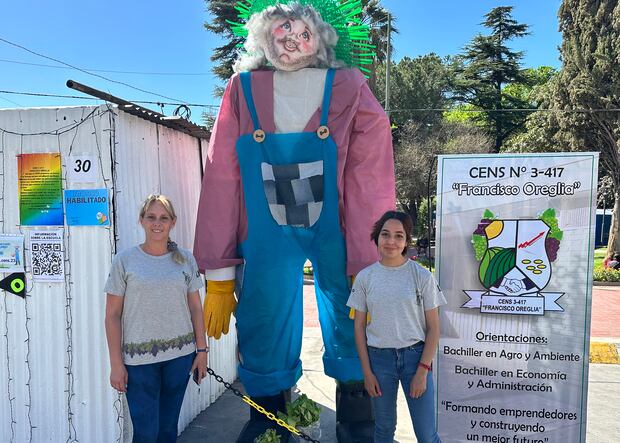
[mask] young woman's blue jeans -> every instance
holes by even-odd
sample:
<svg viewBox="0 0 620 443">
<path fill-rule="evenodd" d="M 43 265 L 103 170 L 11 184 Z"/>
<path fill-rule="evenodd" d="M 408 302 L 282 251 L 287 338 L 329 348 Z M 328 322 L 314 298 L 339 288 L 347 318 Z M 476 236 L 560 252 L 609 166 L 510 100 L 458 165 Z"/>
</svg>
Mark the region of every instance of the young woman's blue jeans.
<svg viewBox="0 0 620 443">
<path fill-rule="evenodd" d="M 133 443 L 171 443 L 176 442 L 178 431 L 178 421 L 181 407 L 189 378 L 189 373 L 196 353 L 192 353 L 171 360 L 157 363 L 138 365 L 127 365 L 128 381 L 126 396 L 133 426 Z"/>
<path fill-rule="evenodd" d="M 392 348 L 381 348 L 367 347 L 372 371 L 377 379 L 382 395 L 372 398 L 375 420 L 375 443 L 392 443 L 396 428 L 397 395 L 399 381 L 405 394 L 415 434 L 419 443 L 436 443 L 440 442 L 435 425 L 434 390 L 432 376 L 430 371 L 427 376 L 427 388 L 424 394 L 417 399 L 410 396 L 410 385 L 419 363 L 425 343 L 420 342 L 412 346 L 398 349 Z"/>
</svg>

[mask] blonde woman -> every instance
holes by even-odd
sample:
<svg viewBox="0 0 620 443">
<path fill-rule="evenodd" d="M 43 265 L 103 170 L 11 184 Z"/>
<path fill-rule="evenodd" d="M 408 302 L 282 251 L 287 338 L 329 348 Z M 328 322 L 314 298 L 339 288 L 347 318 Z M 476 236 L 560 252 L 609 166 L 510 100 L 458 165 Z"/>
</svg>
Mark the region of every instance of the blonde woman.
<svg viewBox="0 0 620 443">
<path fill-rule="evenodd" d="M 178 248 L 170 238 L 170 231 L 174 228 L 177 218 L 170 199 L 162 195 L 150 195 L 143 203 L 138 219 L 145 232 L 145 242 L 116 254 L 104 289 L 107 294 L 105 325 L 111 364 L 110 383 L 113 388 L 126 394 L 134 430 L 133 442 L 176 442 L 179 415 L 190 372 L 198 384 L 206 375 L 208 349 L 205 337 L 201 302 L 198 290 L 203 284 L 194 258 L 190 251 Z"/>
</svg>

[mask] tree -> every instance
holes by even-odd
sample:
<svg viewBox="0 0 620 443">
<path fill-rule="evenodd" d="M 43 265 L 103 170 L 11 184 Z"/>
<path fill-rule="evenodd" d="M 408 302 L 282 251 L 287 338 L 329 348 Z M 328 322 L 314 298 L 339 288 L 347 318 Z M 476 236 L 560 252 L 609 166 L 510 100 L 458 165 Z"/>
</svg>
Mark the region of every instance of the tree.
<svg viewBox="0 0 620 443">
<path fill-rule="evenodd" d="M 238 56 L 238 49 L 244 40 L 233 33 L 228 21 L 236 22 L 238 11 L 233 8 L 238 0 L 206 0 L 208 10 L 214 19 L 205 23 L 205 28 L 211 32 L 221 36 L 227 43 L 214 49 L 214 52 L 210 59 L 214 64 L 212 70 L 217 77 L 222 81 L 226 81 L 232 76 L 234 63 Z"/>
<path fill-rule="evenodd" d="M 510 50 L 506 45 L 509 40 L 522 37 L 528 34 L 528 25 L 517 23 L 511 16 L 512 7 L 497 7 L 485 15 L 486 19 L 482 24 L 492 31 L 489 36 L 477 35 L 459 56 L 455 72 L 455 98 L 483 111 L 475 114 L 474 118 L 484 126 L 494 138 L 493 152 L 499 152 L 503 143 L 513 132 L 524 124 L 526 116 L 521 113 L 503 112 L 507 110 L 522 108 L 527 104 L 518 96 L 513 96 L 504 87 L 513 83 L 528 84 L 528 79 L 521 69 L 520 62 L 524 53 Z"/>
<path fill-rule="evenodd" d="M 564 112 L 549 112 L 545 124 L 546 130 L 552 134 L 555 143 L 571 150 L 600 151 L 601 175 L 608 175 L 613 183 L 614 207 L 608 245 L 608 250 L 620 251 L 620 114 L 618 110 L 620 106 L 620 5 L 617 0 L 564 0 L 558 14 L 563 39 L 561 49 L 563 64 L 562 69 L 550 88 L 548 108 Z"/>
<path fill-rule="evenodd" d="M 606 207 L 613 200 L 613 215 L 607 250 L 620 251 L 620 115 L 617 110 L 620 105 L 620 7 L 615 0 L 598 1 L 588 0 L 564 0 L 558 14 L 563 40 L 561 48 L 563 66 L 559 73 L 552 78 L 550 82 L 536 91 L 536 98 L 539 102 L 541 110 L 528 117 L 526 131 L 513 146 L 514 150 L 534 152 L 567 151 L 600 151 L 599 194 L 605 194 Z"/>
<path fill-rule="evenodd" d="M 362 4 L 364 5 L 363 12 L 361 19 L 362 23 L 368 25 L 370 29 L 370 44 L 375 46 L 375 56 L 372 63 L 369 67 L 370 71 L 368 81 L 371 90 L 376 91 L 377 77 L 378 76 L 377 69 L 378 64 L 386 62 L 388 43 L 390 48 L 390 52 L 393 53 L 393 48 L 391 43 L 391 39 L 388 35 L 388 16 L 390 24 L 390 33 L 398 33 L 398 29 L 394 25 L 395 19 L 388 11 L 380 5 L 380 0 L 362 0 Z"/>
<path fill-rule="evenodd" d="M 457 122 L 448 122 L 440 120 L 433 124 L 429 124 L 412 121 L 405 125 L 400 143 L 395 147 L 395 168 L 397 195 L 397 199 L 402 209 L 410 214 L 416 226 L 427 222 L 417 220 L 418 211 L 422 201 L 435 193 L 436 179 L 435 157 L 440 154 L 487 152 L 492 145 L 491 139 L 480 129 L 473 126 Z"/>
<path fill-rule="evenodd" d="M 432 109 L 445 108 L 449 102 L 448 96 L 451 81 L 450 77 L 451 71 L 448 66 L 449 60 L 441 58 L 432 53 L 414 58 L 404 57 L 397 63 L 391 65 L 390 76 L 390 106 L 393 110 L 390 114 L 390 120 L 398 128 L 394 134 L 396 138 L 400 138 L 400 128 L 404 128 L 408 122 L 420 122 L 432 125 L 441 119 L 441 113 Z M 377 73 L 377 86 L 375 94 L 380 103 L 385 101 L 385 73 L 386 65 L 383 63 L 378 66 Z M 428 111 L 413 111 L 425 109 Z"/>
<path fill-rule="evenodd" d="M 227 43 L 214 49 L 214 53 L 210 58 L 214 65 L 212 69 L 215 75 L 223 81 L 227 81 L 233 74 L 233 66 L 239 54 L 244 40 L 233 33 L 229 22 L 238 22 L 238 12 L 234 7 L 238 0 L 205 0 L 208 10 L 214 18 L 210 21 L 205 23 L 205 28 L 209 31 L 221 36 Z M 388 11 L 379 4 L 379 0 L 361 0 L 363 8 L 361 18 L 361 22 L 370 26 L 370 43 L 376 46 L 376 61 L 367 68 L 371 71 L 369 77 L 369 84 L 374 85 L 376 62 L 382 62 L 386 59 Z M 393 24 L 394 18 L 392 17 L 391 31 L 398 33 Z M 219 88 L 214 92 L 220 95 L 223 91 Z"/>
<path fill-rule="evenodd" d="M 511 84 L 505 88 L 510 89 L 510 93 L 521 98 L 526 103 L 528 108 L 541 108 L 540 112 L 531 112 L 523 113 L 526 117 L 525 124 L 510 137 L 506 140 L 502 148 L 502 152 L 549 152 L 558 151 L 558 147 L 552 143 L 552 136 L 540 122 L 546 118 L 544 114 L 549 98 L 551 83 L 558 73 L 555 69 L 547 66 L 523 70 L 525 74 L 529 79 L 529 84 Z"/>
<path fill-rule="evenodd" d="M 523 70 L 523 75 L 528 79 L 527 83 L 513 83 L 509 84 L 504 87 L 504 93 L 517 98 L 526 104 L 527 109 L 538 108 L 543 100 L 544 94 L 541 94 L 544 88 L 557 73 L 554 68 L 547 66 L 541 66 L 537 68 L 527 68 Z M 484 127 L 484 121 L 476 117 L 477 113 L 480 112 L 475 106 L 468 104 L 460 104 L 450 110 L 444 113 L 444 118 L 449 121 L 462 122 Z M 525 110 L 523 116 L 526 116 L 526 123 L 514 131 L 506 140 L 502 147 L 502 151 L 521 151 L 513 146 L 521 143 L 521 138 L 527 135 L 527 117 L 536 113 Z"/>
</svg>

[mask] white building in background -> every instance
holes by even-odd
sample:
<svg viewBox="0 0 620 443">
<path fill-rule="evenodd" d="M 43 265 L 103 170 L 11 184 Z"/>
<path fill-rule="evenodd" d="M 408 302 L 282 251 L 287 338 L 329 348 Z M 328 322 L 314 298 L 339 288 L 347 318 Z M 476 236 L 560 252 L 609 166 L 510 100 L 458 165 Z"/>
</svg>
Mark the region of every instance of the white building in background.
<svg viewBox="0 0 620 443">
<path fill-rule="evenodd" d="M 0 234 L 23 234 L 27 240 L 29 230 L 49 227 L 20 226 L 18 197 L 17 155 L 32 153 L 61 153 L 63 189 L 108 188 L 110 198 L 110 226 L 64 226 L 65 282 L 46 283 L 32 282 L 28 262 L 29 246 L 25 245 L 27 297 L 24 299 L 0 290 L 0 442 L 80 441 L 85 442 L 129 441 L 131 433 L 122 399 L 109 385 L 109 361 L 104 328 L 105 295 L 102 290 L 114 253 L 142 241 L 143 232 L 138 222 L 138 213 L 141 202 L 149 193 L 162 193 L 171 197 L 179 217 L 172 237 L 181 246 L 192 250 L 197 207 L 201 184 L 202 149 L 206 149 L 207 141 L 176 129 L 132 114 L 141 114 L 134 108 L 130 114 L 110 104 L 101 106 L 0 110 Z M 224 387 L 211 378 L 206 378 L 200 388 L 189 382 L 179 422 L 179 432 L 223 392 Z M 211 345 L 209 365 L 229 382 L 236 377 L 236 338 L 233 327 L 231 333 Z M 94 156 L 98 162 L 98 177 L 94 183 L 74 183 L 67 173 L 72 156 Z"/>
</svg>

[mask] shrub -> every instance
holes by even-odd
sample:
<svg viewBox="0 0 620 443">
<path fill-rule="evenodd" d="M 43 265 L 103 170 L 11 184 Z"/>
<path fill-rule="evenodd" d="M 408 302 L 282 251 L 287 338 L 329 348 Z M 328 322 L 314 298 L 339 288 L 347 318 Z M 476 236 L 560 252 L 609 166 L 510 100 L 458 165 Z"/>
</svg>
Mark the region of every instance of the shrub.
<svg viewBox="0 0 620 443">
<path fill-rule="evenodd" d="M 593 275 L 595 281 L 606 282 L 620 282 L 620 270 L 616 270 L 607 268 L 604 268 L 595 268 Z"/>
<path fill-rule="evenodd" d="M 281 437 L 276 433 L 275 429 L 268 429 L 267 431 L 262 434 L 253 441 L 256 443 L 280 443 L 281 441 Z"/>
</svg>

